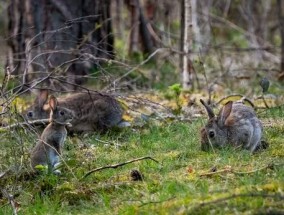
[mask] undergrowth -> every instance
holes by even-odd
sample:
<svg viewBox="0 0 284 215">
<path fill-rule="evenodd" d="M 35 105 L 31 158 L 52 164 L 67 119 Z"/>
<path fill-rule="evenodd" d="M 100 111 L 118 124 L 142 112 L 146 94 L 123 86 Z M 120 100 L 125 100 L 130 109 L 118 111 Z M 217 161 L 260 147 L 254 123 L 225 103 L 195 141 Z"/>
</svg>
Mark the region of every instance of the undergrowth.
<svg viewBox="0 0 284 215">
<path fill-rule="evenodd" d="M 197 119 L 190 123 L 176 121 L 161 125 L 148 124 L 141 128 L 130 128 L 101 135 L 96 134 L 90 135 L 67 137 L 64 153 L 64 164 L 62 168 L 62 176 L 42 175 L 35 177 L 24 177 L 11 173 L 0 182 L 1 187 L 14 196 L 14 200 L 19 210 L 17 214 L 209 214 L 234 214 L 238 213 L 255 214 L 284 211 L 283 197 L 284 187 L 284 162 L 283 125 L 265 127 L 265 137 L 269 144 L 269 149 L 251 155 L 248 151 L 230 148 L 208 152 L 204 152 L 200 150 L 199 128 L 205 123 L 205 119 Z M 2 141 L 1 160 L 1 172 L 10 167 L 21 165 L 22 170 L 29 171 L 29 151 L 36 142 L 36 134 L 20 129 L 1 134 Z M 111 168 L 92 173 L 88 177 L 82 178 L 90 170 L 112 164 L 120 163 L 144 156 L 149 156 L 156 159 L 159 163 L 146 159 L 115 168 Z M 0 195 L 0 214 L 12 214 L 12 209 L 8 199 Z M 262 118 L 269 117 L 279 118 L 278 110 L 271 109 L 266 114 L 261 114 Z M 142 176 L 142 180 L 134 181 L 130 174 L 136 169 Z M 12 171 L 18 168 L 13 167 Z"/>
</svg>

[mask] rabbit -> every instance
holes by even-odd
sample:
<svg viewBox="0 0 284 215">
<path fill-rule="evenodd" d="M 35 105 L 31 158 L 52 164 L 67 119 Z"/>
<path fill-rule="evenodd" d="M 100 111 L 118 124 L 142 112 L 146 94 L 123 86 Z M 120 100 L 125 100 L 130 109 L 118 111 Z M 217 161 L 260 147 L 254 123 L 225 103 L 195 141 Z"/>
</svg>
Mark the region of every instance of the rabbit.
<svg viewBox="0 0 284 215">
<path fill-rule="evenodd" d="M 34 170 L 38 164 L 39 165 L 48 166 L 48 169 L 51 169 L 55 174 L 60 174 L 60 171 L 55 169 L 60 163 L 60 157 L 62 150 L 67 134 L 66 125 L 70 124 L 74 117 L 74 112 L 66 108 L 58 106 L 58 100 L 53 96 L 51 96 L 48 103 L 50 110 L 50 114 L 49 123 L 43 131 L 39 141 L 32 150 L 31 155 L 31 165 Z"/>
<path fill-rule="evenodd" d="M 115 126 L 122 127 L 125 125 L 122 119 L 122 109 L 119 102 L 114 98 L 106 94 L 96 93 L 84 93 L 82 92 L 73 94 L 64 98 L 58 98 L 59 105 L 74 111 L 75 117 L 73 120 L 73 126 L 67 129 L 71 132 L 82 133 L 94 131 L 105 131 Z M 48 96 L 48 90 L 42 89 L 39 93 L 32 106 L 28 108 L 24 117 L 28 120 L 44 119 L 48 118 L 50 108 L 46 103 Z"/>
<path fill-rule="evenodd" d="M 258 119 L 254 110 L 252 107 L 247 106 L 240 102 L 234 102 L 230 101 L 225 104 L 222 108 L 217 117 L 211 108 L 201 98 L 200 101 L 205 108 L 209 117 L 207 124 L 201 130 L 201 150 L 207 151 L 210 147 L 214 147 L 221 148 L 228 145 L 232 145 L 236 147 L 241 147 L 250 151 L 250 152 L 254 152 L 260 148 L 263 129 L 261 121 Z"/>
</svg>

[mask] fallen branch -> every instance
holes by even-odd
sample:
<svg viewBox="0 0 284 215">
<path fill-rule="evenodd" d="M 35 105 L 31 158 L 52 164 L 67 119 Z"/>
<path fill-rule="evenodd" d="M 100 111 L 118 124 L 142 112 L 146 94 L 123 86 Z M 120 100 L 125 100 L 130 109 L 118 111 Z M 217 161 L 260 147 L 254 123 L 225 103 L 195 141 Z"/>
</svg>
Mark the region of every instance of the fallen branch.
<svg viewBox="0 0 284 215">
<path fill-rule="evenodd" d="M 101 167 L 91 170 L 84 175 L 81 179 L 82 180 L 84 179 L 93 173 L 106 169 L 110 169 L 111 168 L 115 169 L 122 166 L 135 162 L 142 160 L 149 159 L 157 163 L 160 163 L 157 160 L 149 156 L 144 156 L 146 157 L 142 157 L 127 161 L 122 163 L 110 165 Z"/>
<path fill-rule="evenodd" d="M 49 122 L 49 119 L 39 119 L 41 120 L 37 120 L 22 122 L 14 123 L 14 124 L 2 127 L 0 127 L 0 132 L 3 131 L 5 131 L 13 128 L 25 126 L 36 125 L 40 125 L 45 124 Z"/>
<path fill-rule="evenodd" d="M 268 169 L 272 169 L 276 166 L 283 166 L 284 164 L 284 163 L 279 163 L 281 164 L 269 164 L 261 168 L 257 169 L 251 171 L 243 172 L 234 171 L 233 168 L 227 168 L 217 171 L 211 172 L 213 171 L 209 172 L 203 173 L 199 175 L 201 177 L 206 176 L 210 176 L 222 173 L 232 173 L 238 175 L 243 175 L 255 173 L 260 171 Z"/>
</svg>

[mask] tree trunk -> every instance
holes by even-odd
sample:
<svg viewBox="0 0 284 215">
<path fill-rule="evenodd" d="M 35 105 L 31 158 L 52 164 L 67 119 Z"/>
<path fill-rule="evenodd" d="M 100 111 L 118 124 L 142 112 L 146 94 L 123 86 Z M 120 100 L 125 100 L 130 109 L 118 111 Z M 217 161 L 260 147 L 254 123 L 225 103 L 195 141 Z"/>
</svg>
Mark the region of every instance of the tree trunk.
<svg viewBox="0 0 284 215">
<path fill-rule="evenodd" d="M 202 46 L 202 40 L 201 36 L 199 23 L 198 20 L 198 10 L 197 12 L 198 4 L 198 0 L 191 0 L 192 2 L 192 25 L 194 37 L 194 44 L 196 44 L 196 48 L 199 52 L 199 48 L 200 50 Z"/>
<path fill-rule="evenodd" d="M 21 82 L 23 86 L 33 86 L 39 83 L 39 80 L 50 76 L 43 86 L 51 88 L 58 88 L 58 77 L 54 78 L 55 75 L 68 76 L 63 80 L 71 83 L 68 85 L 60 85 L 66 89 L 74 88 L 75 84 L 81 84 L 83 80 L 83 76 L 87 74 L 89 68 L 100 63 L 97 61 L 92 61 L 86 57 L 86 53 L 102 58 L 114 58 L 112 27 L 110 9 L 110 0 L 41 0 L 11 0 L 8 10 L 9 16 L 9 23 L 8 28 L 9 38 L 8 43 L 9 49 L 7 59 L 7 65 L 14 74 L 22 76 Z"/>
<path fill-rule="evenodd" d="M 181 3 L 181 46 L 182 56 L 181 67 L 182 85 L 183 89 L 187 90 L 193 87 L 192 68 L 191 62 L 189 58 L 189 49 L 191 48 L 192 44 L 192 17 L 191 4 L 191 0 L 182 0 Z"/>
<path fill-rule="evenodd" d="M 279 79 L 280 81 L 284 81 L 284 4 L 283 0 L 277 0 L 278 15 L 279 19 L 279 24 L 281 40 L 281 57 L 280 74 Z"/>
<path fill-rule="evenodd" d="M 143 9 L 141 5 L 139 0 L 127 0 L 125 1 L 129 9 L 131 16 L 131 29 L 130 36 L 129 51 L 129 55 L 131 55 L 139 52 L 141 47 L 144 54 L 148 54 L 153 52 L 154 48 L 152 37 L 149 30 L 149 26 L 150 24 L 145 16 L 143 12 Z"/>
<path fill-rule="evenodd" d="M 115 17 L 116 17 L 114 21 L 115 21 L 115 25 L 117 30 L 117 34 L 120 39 L 123 39 L 124 27 L 126 25 L 124 25 L 122 17 L 123 13 L 123 0 L 116 0 L 115 3 L 115 13 L 116 11 Z"/>
<path fill-rule="evenodd" d="M 139 51 L 139 17 L 140 13 L 139 4 L 139 0 L 128 0 L 126 4 L 127 4 L 130 12 L 131 26 L 130 32 L 129 49 L 129 55 L 130 55 L 134 53 L 138 53 Z"/>
</svg>

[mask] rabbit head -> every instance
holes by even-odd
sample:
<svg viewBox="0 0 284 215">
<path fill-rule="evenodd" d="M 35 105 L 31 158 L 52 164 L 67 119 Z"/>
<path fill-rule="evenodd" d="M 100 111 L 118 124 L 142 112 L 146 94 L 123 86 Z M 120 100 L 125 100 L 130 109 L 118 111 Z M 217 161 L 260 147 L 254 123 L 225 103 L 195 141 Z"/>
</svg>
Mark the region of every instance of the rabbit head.
<svg viewBox="0 0 284 215">
<path fill-rule="evenodd" d="M 58 106 L 58 102 L 56 98 L 52 95 L 53 96 L 50 96 L 49 102 L 48 102 L 50 110 L 50 119 L 49 117 L 50 122 L 55 122 L 53 123 L 64 125 L 68 124 L 72 121 L 74 117 L 74 113 L 73 111 L 63 107 Z"/>
<path fill-rule="evenodd" d="M 24 113 L 24 118 L 27 120 L 46 119 L 48 119 L 50 111 L 49 110 L 49 105 L 47 104 L 48 98 L 49 93 L 47 89 L 41 89 L 37 95 L 36 99 L 34 101 L 33 105 L 28 108 Z"/>
<path fill-rule="evenodd" d="M 204 128 L 201 129 L 201 149 L 206 151 L 207 150 L 211 148 L 209 147 L 215 147 L 219 148 L 223 147 L 227 144 L 228 140 L 228 129 L 226 125 L 227 121 L 232 110 L 232 105 L 233 103 L 231 101 L 226 104 L 221 110 L 218 116 L 216 116 L 210 106 L 207 104 L 201 99 L 200 101 L 205 108 L 207 112 L 209 118 L 207 123 Z"/>
</svg>

